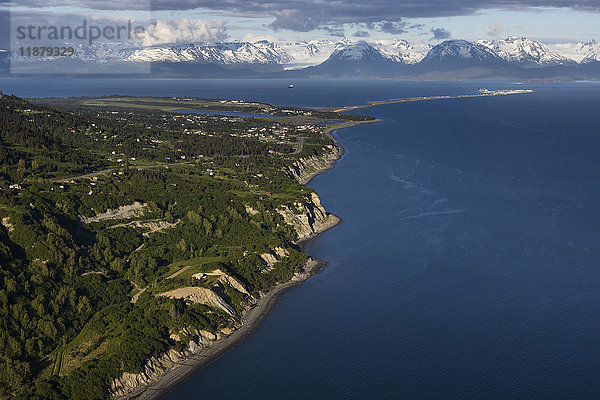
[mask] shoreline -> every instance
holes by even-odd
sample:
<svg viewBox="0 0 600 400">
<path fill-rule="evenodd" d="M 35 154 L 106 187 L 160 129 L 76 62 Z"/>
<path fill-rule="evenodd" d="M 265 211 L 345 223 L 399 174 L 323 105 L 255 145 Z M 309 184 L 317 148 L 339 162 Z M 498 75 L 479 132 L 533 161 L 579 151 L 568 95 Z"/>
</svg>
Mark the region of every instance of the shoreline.
<svg viewBox="0 0 600 400">
<path fill-rule="evenodd" d="M 243 314 L 241 326 L 228 336 L 211 343 L 198 353 L 189 357 L 175 367 L 168 370 L 154 381 L 137 389 L 126 395 L 112 398 L 122 400 L 160 400 L 192 376 L 229 351 L 236 347 L 250 337 L 264 319 L 276 306 L 280 296 L 290 289 L 301 284 L 312 276 L 322 271 L 328 262 L 309 256 L 309 260 L 305 265 L 303 271 L 288 281 L 277 285 L 262 297 L 249 309 Z M 382 121 L 378 119 L 367 121 L 351 121 L 327 127 L 324 131 L 334 142 L 336 150 L 333 160 L 328 165 L 313 172 L 299 180 L 300 184 L 305 185 L 316 176 L 328 170 L 332 169 L 344 153 L 344 149 L 331 134 L 334 131 L 363 124 Z M 343 220 L 334 214 L 328 213 L 329 219 L 327 223 L 320 227 L 318 231 L 296 241 L 297 245 L 303 250 L 310 240 L 339 224 Z"/>
<path fill-rule="evenodd" d="M 277 304 L 280 296 L 288 290 L 301 284 L 312 276 L 320 272 L 327 265 L 325 261 L 311 257 L 305 266 L 303 272 L 297 275 L 289 281 L 280 284 L 276 286 L 262 297 L 248 310 L 243 314 L 241 327 L 228 336 L 210 344 L 197 354 L 193 355 L 174 368 L 168 370 L 155 381 L 129 394 L 118 398 L 125 400 L 159 400 L 188 379 L 194 374 L 246 340 L 256 329 L 264 319 L 274 308 Z"/>
<path fill-rule="evenodd" d="M 318 169 L 302 178 L 298 182 L 302 185 L 307 185 L 314 177 L 334 168 L 335 164 L 345 153 L 344 149 L 335 138 L 332 133 L 338 130 L 354 127 L 360 125 L 373 123 L 383 121 L 380 119 L 372 119 L 374 120 L 362 121 L 350 121 L 341 123 L 337 125 L 328 126 L 323 133 L 328 136 L 333 140 L 335 148 L 338 149 L 334 155 L 334 160 L 327 166 L 323 168 Z M 303 239 L 303 241 L 307 241 L 310 239 Z"/>
</svg>

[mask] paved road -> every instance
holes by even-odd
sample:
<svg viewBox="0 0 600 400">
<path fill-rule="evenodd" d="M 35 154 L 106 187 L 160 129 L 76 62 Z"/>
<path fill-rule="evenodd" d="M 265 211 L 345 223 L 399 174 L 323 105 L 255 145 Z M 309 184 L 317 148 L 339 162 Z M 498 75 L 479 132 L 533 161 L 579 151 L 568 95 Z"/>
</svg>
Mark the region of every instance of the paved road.
<svg viewBox="0 0 600 400">
<path fill-rule="evenodd" d="M 108 169 L 86 174 L 73 177 L 55 179 L 54 182 L 68 182 L 71 180 L 87 178 L 104 174 L 117 170 L 119 168 L 115 168 L 111 169 Z"/>
<path fill-rule="evenodd" d="M 107 169 L 86 174 L 71 177 L 54 179 L 53 182 L 68 182 L 72 180 L 87 178 L 104 174 L 124 169 L 124 167 L 114 167 L 116 168 Z M 189 165 L 193 162 L 178 162 L 174 163 L 164 164 L 162 163 L 150 165 L 136 166 L 130 166 L 130 169 L 135 169 L 140 170 L 152 168 L 163 167 L 168 167 L 182 165 Z M 196 163 L 200 162 L 199 160 L 195 160 Z"/>
</svg>

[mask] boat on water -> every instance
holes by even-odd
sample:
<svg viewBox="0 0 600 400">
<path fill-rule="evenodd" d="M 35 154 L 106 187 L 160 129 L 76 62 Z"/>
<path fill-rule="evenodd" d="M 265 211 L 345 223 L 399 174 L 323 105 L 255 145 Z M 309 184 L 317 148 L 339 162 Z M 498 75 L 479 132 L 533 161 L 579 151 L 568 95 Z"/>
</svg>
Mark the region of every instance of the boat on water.
<svg viewBox="0 0 600 400">
<path fill-rule="evenodd" d="M 294 88 L 294 86 L 295 85 L 291 84 L 289 85 L 288 86 L 289 90 L 290 89 Z"/>
</svg>

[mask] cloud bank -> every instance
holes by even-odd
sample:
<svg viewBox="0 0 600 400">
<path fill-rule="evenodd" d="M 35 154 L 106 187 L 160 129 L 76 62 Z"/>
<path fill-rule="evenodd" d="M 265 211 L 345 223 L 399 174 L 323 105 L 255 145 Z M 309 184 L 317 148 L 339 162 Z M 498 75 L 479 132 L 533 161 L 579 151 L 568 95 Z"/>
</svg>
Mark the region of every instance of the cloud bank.
<svg viewBox="0 0 600 400">
<path fill-rule="evenodd" d="M 595 12 L 600 12 L 600 0 L 587 0 L 576 2 L 569 0 L 397 0 L 368 0 L 362 1 L 348 0 L 201 0 L 153 0 L 150 7 L 154 10 L 179 10 L 202 9 L 223 12 L 231 16 L 247 16 L 273 18 L 271 27 L 276 30 L 283 29 L 302 32 L 306 32 L 344 24 L 397 23 L 406 18 L 433 17 L 446 17 L 462 15 L 470 15 L 482 10 L 490 9 L 519 10 L 542 7 L 552 7 Z M 18 5 L 28 7 L 73 6 L 107 10 L 132 10 L 147 9 L 148 3 L 130 0 L 19 0 Z M 395 30 L 399 32 L 404 28 L 400 25 Z"/>
<path fill-rule="evenodd" d="M 165 44 L 187 43 L 194 42 L 212 42 L 224 40 L 228 37 L 226 30 L 225 22 L 221 20 L 212 20 L 208 21 L 194 20 L 183 18 L 171 20 L 157 20 L 146 27 L 146 31 L 142 39 L 143 46 L 149 46 Z"/>
</svg>

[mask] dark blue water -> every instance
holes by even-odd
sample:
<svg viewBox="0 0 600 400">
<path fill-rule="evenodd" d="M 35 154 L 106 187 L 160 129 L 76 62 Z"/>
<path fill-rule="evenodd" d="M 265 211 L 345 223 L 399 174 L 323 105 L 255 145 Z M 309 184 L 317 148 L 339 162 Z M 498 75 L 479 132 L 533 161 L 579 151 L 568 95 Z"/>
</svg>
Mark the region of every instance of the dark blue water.
<svg viewBox="0 0 600 400">
<path fill-rule="evenodd" d="M 600 399 L 600 116 L 600 87 L 539 87 L 538 95 L 456 100 L 389 105 L 363 110 L 386 121 L 337 132 L 346 153 L 336 168 L 316 178 L 310 185 L 318 190 L 327 208 L 343 217 L 344 223 L 310 243 L 307 251 L 330 262 L 328 269 L 284 297 L 276 310 L 247 342 L 214 363 L 168 396 L 169 400 L 193 398 L 244 399 L 284 398 L 289 399 Z"/>
<path fill-rule="evenodd" d="M 374 100 L 416 96 L 469 94 L 476 93 L 479 88 L 498 89 L 519 89 L 525 86 L 503 82 L 468 83 L 454 82 L 417 83 L 396 81 L 347 79 L 299 79 L 294 82 L 294 89 L 287 88 L 290 82 L 282 79 L 226 80 L 165 80 L 79 78 L 31 79 L 0 78 L 0 90 L 7 94 L 13 94 L 23 97 L 101 96 L 114 94 L 144 96 L 187 96 L 267 102 L 271 104 L 316 107 L 362 104 Z M 581 83 L 574 86 L 587 86 L 598 87 L 598 83 Z M 527 85 L 527 88 L 541 87 L 544 85 Z M 551 87 L 563 87 L 561 83 Z"/>
<path fill-rule="evenodd" d="M 247 341 L 206 368 L 170 394 L 167 399 L 593 399 L 600 398 L 600 114 L 600 84 L 529 85 L 537 91 L 532 95 L 435 101 L 387 105 L 361 110 L 385 121 L 336 132 L 346 152 L 335 168 L 315 178 L 309 185 L 318 191 L 325 207 L 343 218 L 343 223 L 310 242 L 307 251 L 330 262 L 325 271 L 285 294 L 272 314 Z M 441 84 L 338 80 L 293 82 L 298 89 L 288 90 L 281 81 L 205 82 L 123 88 L 133 94 L 199 95 L 265 101 L 277 104 L 330 106 L 403 96 L 473 93 L 484 83 L 447 83 Z M 76 88 L 39 89 L 36 95 L 66 95 Z M 485 84 L 489 89 L 511 87 L 506 83 Z"/>
</svg>

